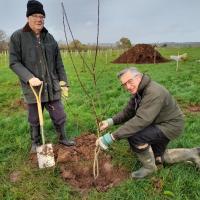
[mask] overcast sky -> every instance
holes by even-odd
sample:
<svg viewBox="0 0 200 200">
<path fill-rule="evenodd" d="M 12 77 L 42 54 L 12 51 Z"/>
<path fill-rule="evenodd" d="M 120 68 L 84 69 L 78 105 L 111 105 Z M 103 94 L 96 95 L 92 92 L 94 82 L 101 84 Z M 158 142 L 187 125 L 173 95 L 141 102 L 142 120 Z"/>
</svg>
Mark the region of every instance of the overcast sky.
<svg viewBox="0 0 200 200">
<path fill-rule="evenodd" d="M 122 37 L 128 37 L 132 43 L 143 43 L 166 42 L 200 42 L 200 0 L 100 0 L 100 30 L 99 43 L 112 43 L 118 41 Z M 44 9 L 46 13 L 45 26 L 57 41 L 61 40 L 65 41 L 64 36 L 62 20 L 62 13 L 61 2 L 63 2 L 66 10 L 74 37 L 84 43 L 92 43 L 96 42 L 97 24 L 97 0 L 41 0 L 44 6 Z M 25 15 L 27 0 L 0 0 L 0 29 L 5 31 L 8 36 L 10 36 L 12 32 L 24 26 L 27 20 Z"/>
</svg>

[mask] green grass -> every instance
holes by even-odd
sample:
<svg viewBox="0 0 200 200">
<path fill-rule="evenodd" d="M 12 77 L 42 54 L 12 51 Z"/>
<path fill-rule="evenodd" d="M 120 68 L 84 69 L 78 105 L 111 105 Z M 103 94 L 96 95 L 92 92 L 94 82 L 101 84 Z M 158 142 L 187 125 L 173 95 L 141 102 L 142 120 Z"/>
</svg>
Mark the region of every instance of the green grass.
<svg viewBox="0 0 200 200">
<path fill-rule="evenodd" d="M 200 173 L 194 166 L 181 163 L 171 166 L 167 166 L 153 175 L 151 178 L 142 180 L 133 180 L 129 179 L 121 184 L 117 187 L 111 189 L 105 193 L 100 193 L 93 190 L 88 195 L 83 195 L 75 191 L 61 179 L 59 172 L 59 167 L 53 170 L 39 170 L 32 167 L 29 163 L 29 158 L 30 138 L 26 112 L 17 103 L 21 96 L 18 79 L 10 69 L 6 66 L 0 65 L 0 111 L 1 109 L 0 119 L 0 199 L 9 200 L 43 200 L 92 199 L 143 199 L 162 200 L 175 199 L 179 200 L 200 199 L 200 182 L 199 178 Z M 179 69 L 176 73 L 176 62 L 172 61 L 167 63 L 155 64 L 135 65 L 143 72 L 147 73 L 154 79 L 168 88 L 178 101 L 182 108 L 192 105 L 200 104 L 200 91 L 199 87 L 200 83 L 200 63 L 195 60 L 200 60 L 200 48 L 183 48 L 179 49 L 171 48 L 162 48 L 158 50 L 166 57 L 173 55 L 181 54 L 187 52 L 189 57 L 188 60 L 179 64 Z M 79 56 L 73 56 L 76 65 L 81 79 L 89 92 L 93 97 L 97 93 L 98 99 L 94 100 L 97 106 L 97 114 L 100 119 L 110 117 L 124 107 L 130 95 L 122 89 L 116 77 L 117 72 L 127 66 L 133 65 L 122 64 L 118 65 L 110 63 L 118 55 L 115 51 L 113 54 L 108 53 L 108 59 L 106 64 L 106 55 L 102 53 L 98 58 L 96 67 L 98 76 L 97 87 L 95 88 L 91 77 L 85 69 Z M 91 107 L 90 102 L 84 93 L 77 79 L 69 55 L 63 58 L 67 70 L 70 83 L 69 99 L 65 104 L 65 109 L 68 115 L 68 122 L 67 129 L 70 136 L 74 137 L 86 132 L 96 132 L 96 128 L 94 116 Z M 200 137 L 200 113 L 189 113 L 185 111 L 186 124 L 184 133 L 176 140 L 170 143 L 169 147 L 193 147 L 199 145 Z M 130 151 L 127 143 L 125 140 L 114 144 L 109 152 L 114 158 L 113 162 L 121 165 L 127 168 L 130 172 L 140 166 L 140 165 Z M 56 138 L 52 124 L 47 112 L 45 112 L 45 133 L 48 141 L 56 144 Z M 20 181 L 15 183 L 11 182 L 9 176 L 14 171 L 20 171 Z M 86 54 L 85 58 L 89 66 L 92 66 L 93 59 Z M 161 183 L 159 188 L 156 187 L 155 180 Z"/>
</svg>

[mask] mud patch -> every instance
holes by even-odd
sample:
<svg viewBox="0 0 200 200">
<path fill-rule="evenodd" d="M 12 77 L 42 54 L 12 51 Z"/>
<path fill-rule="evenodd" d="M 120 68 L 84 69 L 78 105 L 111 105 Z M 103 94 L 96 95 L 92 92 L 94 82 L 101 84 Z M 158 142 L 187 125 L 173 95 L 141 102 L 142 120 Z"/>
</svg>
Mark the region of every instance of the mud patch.
<svg viewBox="0 0 200 200">
<path fill-rule="evenodd" d="M 129 174 L 127 170 L 120 167 L 112 164 L 112 157 L 101 150 L 98 157 L 99 165 L 99 175 L 97 179 L 94 179 L 93 174 L 93 167 L 94 153 L 96 137 L 94 134 L 85 134 L 75 139 L 76 143 L 76 147 L 66 147 L 62 145 L 54 145 L 54 153 L 56 162 L 60 168 L 61 177 L 70 185 L 75 189 L 80 192 L 87 192 L 94 188 L 98 191 L 104 192 L 113 187 L 116 186 L 124 180 L 128 178 Z M 32 155 L 31 159 L 31 163 L 37 163 L 37 158 Z"/>
<path fill-rule="evenodd" d="M 106 154 L 106 153 L 101 151 L 99 155 L 99 177 L 96 179 L 94 179 L 93 174 L 93 165 L 94 153 L 96 137 L 93 133 L 88 135 L 83 135 L 77 138 L 76 139 L 76 147 L 62 147 L 58 149 L 57 154 L 57 163 L 60 163 L 60 167 L 61 173 L 62 178 L 72 186 L 77 189 L 82 191 L 86 191 L 92 188 L 96 188 L 98 192 L 99 191 L 105 191 L 112 187 L 117 185 L 121 182 L 128 177 L 128 172 L 124 169 L 122 169 L 116 166 L 113 166 L 111 156 Z"/>
<path fill-rule="evenodd" d="M 23 99 L 18 99 L 14 101 L 13 101 L 11 105 L 11 109 L 15 110 L 24 109 L 22 110 L 27 110 L 27 105 L 24 101 Z"/>
<path fill-rule="evenodd" d="M 29 158 L 29 159 L 28 163 L 34 168 L 38 167 L 38 163 L 37 154 L 35 153 L 30 153 Z"/>
<path fill-rule="evenodd" d="M 150 179 L 153 187 L 155 191 L 160 192 L 162 191 L 164 186 L 164 182 L 163 179 L 158 178 L 154 177 L 153 177 Z"/>
<path fill-rule="evenodd" d="M 21 179 L 21 171 L 14 171 L 12 172 L 11 172 L 9 177 L 10 181 L 10 182 L 15 183 L 20 181 Z"/>
<path fill-rule="evenodd" d="M 138 64 L 149 63 L 160 63 L 169 61 L 169 60 L 161 56 L 161 54 L 154 48 L 156 47 L 148 44 L 138 44 L 128 50 L 122 54 L 116 59 L 112 62 L 115 63 L 134 63 Z"/>
<path fill-rule="evenodd" d="M 190 112 L 197 113 L 195 112 L 200 112 L 200 105 L 191 105 L 187 107 L 187 111 Z"/>
</svg>

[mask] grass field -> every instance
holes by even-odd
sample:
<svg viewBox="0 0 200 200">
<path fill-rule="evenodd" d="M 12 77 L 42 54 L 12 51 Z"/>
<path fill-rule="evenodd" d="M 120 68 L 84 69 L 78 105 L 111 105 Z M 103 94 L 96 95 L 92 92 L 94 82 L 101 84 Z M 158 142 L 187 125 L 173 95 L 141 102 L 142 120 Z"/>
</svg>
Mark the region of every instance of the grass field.
<svg viewBox="0 0 200 200">
<path fill-rule="evenodd" d="M 141 180 L 133 180 L 129 179 L 121 184 L 117 187 L 111 189 L 105 193 L 100 193 L 93 190 L 86 195 L 82 195 L 71 188 L 61 179 L 58 166 L 54 169 L 39 170 L 31 166 L 28 160 L 30 144 L 29 128 L 27 122 L 26 112 L 20 104 L 21 94 L 17 77 L 14 74 L 6 65 L 1 64 L 0 69 L 0 173 L 0 199 L 5 200 L 41 200 L 102 199 L 127 199 L 141 200 L 146 199 L 155 200 L 172 199 L 181 200 L 200 199 L 200 181 L 199 177 L 200 173 L 195 166 L 181 163 L 171 166 L 168 165 L 149 178 Z M 168 57 L 172 55 L 182 54 L 188 52 L 188 61 L 180 62 L 178 71 L 176 71 L 176 61 L 160 64 L 151 64 L 135 65 L 143 72 L 150 75 L 153 79 L 162 84 L 174 95 L 184 112 L 186 121 L 185 130 L 181 137 L 170 143 L 169 148 L 178 147 L 192 147 L 199 146 L 200 138 L 200 112 L 188 112 L 188 106 L 200 106 L 200 63 L 196 61 L 200 59 L 200 48 L 182 48 L 178 49 L 163 48 L 159 50 L 163 56 Z M 118 55 L 114 52 L 106 54 L 101 53 L 97 59 L 97 63 L 96 67 L 98 80 L 95 88 L 91 77 L 88 73 L 79 56 L 73 56 L 80 77 L 90 94 L 98 97 L 96 101 L 97 105 L 97 111 L 99 118 L 103 119 L 111 116 L 122 108 L 128 100 L 129 96 L 121 87 L 116 77 L 116 73 L 127 66 L 132 66 L 127 64 L 120 65 L 109 63 Z M 68 122 L 67 129 L 70 137 L 75 137 L 87 132 L 96 132 L 95 118 L 93 114 L 87 97 L 82 90 L 76 76 L 69 55 L 63 58 L 70 82 L 70 89 L 69 98 L 65 105 L 65 109 L 68 114 Z M 128 143 L 124 140 L 114 144 L 112 148 L 109 152 L 113 157 L 113 164 L 118 163 L 127 168 L 130 172 L 140 166 L 137 160 L 129 150 Z M 45 133 L 48 141 L 56 144 L 56 136 L 47 112 L 45 112 Z M 12 172 L 19 172 L 18 181 L 12 182 L 10 179 Z M 85 55 L 85 59 L 90 67 L 93 63 L 93 57 Z"/>
</svg>

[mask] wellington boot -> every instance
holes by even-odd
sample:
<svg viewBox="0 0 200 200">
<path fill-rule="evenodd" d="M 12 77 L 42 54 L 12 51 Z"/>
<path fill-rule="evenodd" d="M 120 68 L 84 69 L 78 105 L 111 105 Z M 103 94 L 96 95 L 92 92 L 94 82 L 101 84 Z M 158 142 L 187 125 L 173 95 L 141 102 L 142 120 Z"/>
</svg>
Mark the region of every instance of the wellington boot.
<svg viewBox="0 0 200 200">
<path fill-rule="evenodd" d="M 64 124 L 60 124 L 62 125 L 55 125 L 55 128 L 58 135 L 58 141 L 59 143 L 64 145 L 67 146 L 73 146 L 75 145 L 75 141 L 67 139 L 66 134 L 65 136 L 65 131 Z"/>
<path fill-rule="evenodd" d="M 134 178 L 138 179 L 143 178 L 151 174 L 157 170 L 157 168 L 155 164 L 155 160 L 153 152 L 151 147 L 148 148 L 148 149 L 140 153 L 137 153 L 138 158 L 143 165 L 139 170 L 132 172 L 131 177 Z"/>
<path fill-rule="evenodd" d="M 40 135 L 40 126 L 30 126 L 30 131 L 32 143 L 30 153 L 36 153 L 36 147 L 40 145 L 41 136 Z"/>
<path fill-rule="evenodd" d="M 200 167 L 200 148 L 178 148 L 174 149 L 167 149 L 164 154 L 164 162 L 171 164 L 181 162 L 185 162 L 190 161 L 196 164 L 199 169 Z"/>
</svg>

